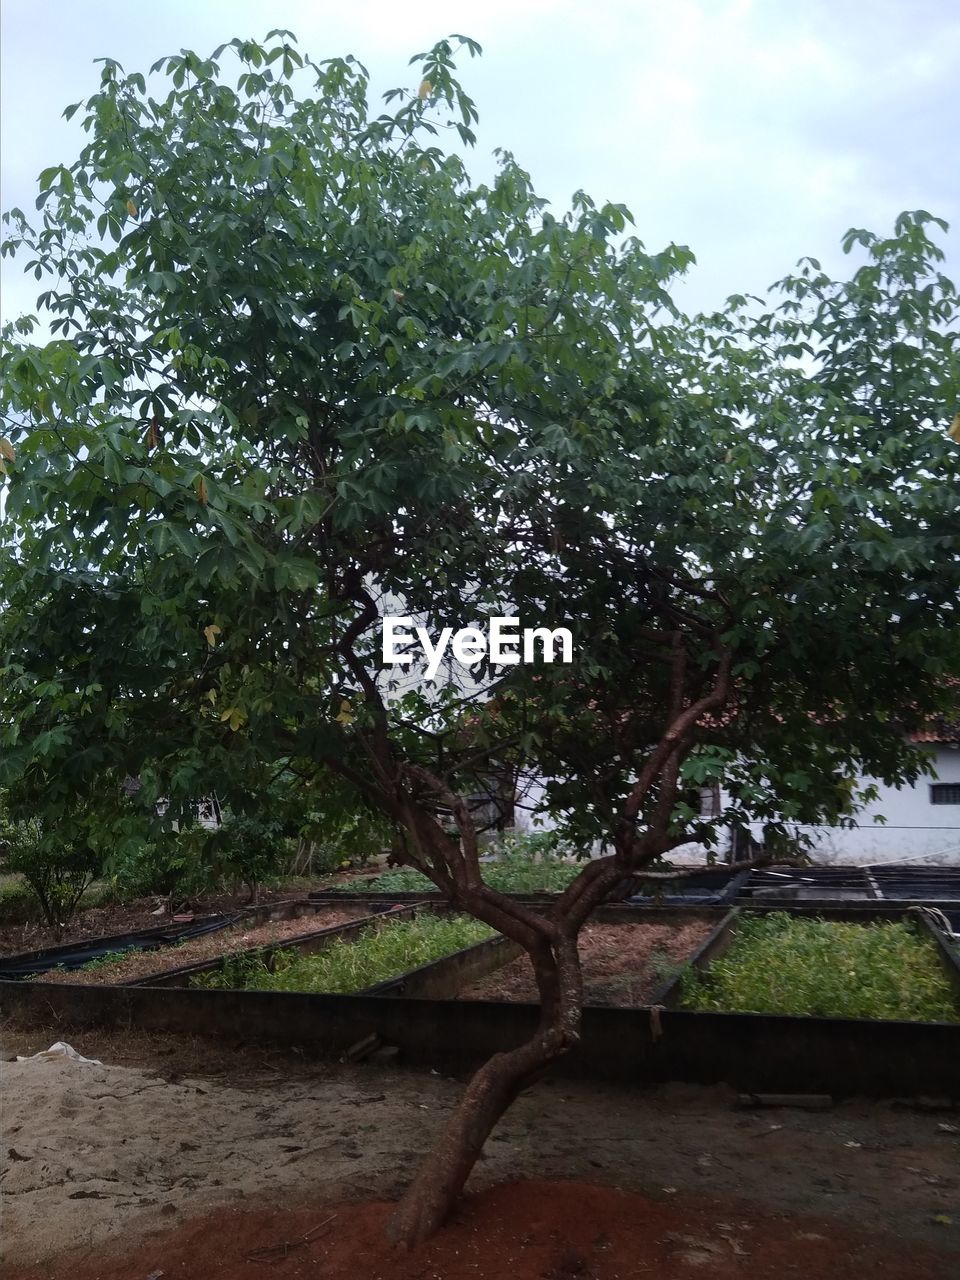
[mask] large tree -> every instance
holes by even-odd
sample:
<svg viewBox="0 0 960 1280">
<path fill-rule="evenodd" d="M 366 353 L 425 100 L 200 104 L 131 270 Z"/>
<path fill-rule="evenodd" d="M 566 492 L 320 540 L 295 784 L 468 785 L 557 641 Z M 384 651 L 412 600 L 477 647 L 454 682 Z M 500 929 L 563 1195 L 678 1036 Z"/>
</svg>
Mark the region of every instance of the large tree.
<svg viewBox="0 0 960 1280">
<path fill-rule="evenodd" d="M 939 273 L 928 214 L 904 215 L 890 240 L 854 233 L 866 263 L 842 285 L 808 261 L 770 303 L 735 299 L 716 317 L 680 317 L 666 289 L 692 256 L 676 246 L 654 255 L 625 233 L 627 211 L 576 194 L 571 212 L 556 218 L 508 153 L 490 186 L 472 184 L 458 155 L 436 144 L 445 128 L 470 144 L 477 113 L 453 75 L 454 37 L 417 58 L 417 82 L 372 119 L 365 70 L 355 60 L 303 61 L 289 32 L 271 32 L 263 45 L 235 40 L 206 60 L 185 52 L 155 65 L 170 91 L 105 60 L 100 89 L 85 105 L 88 141 L 76 163 L 40 174 L 40 229 L 14 210 L 8 252 L 28 252 L 51 341 L 32 342 L 38 321 L 25 317 L 4 334 L 3 774 L 14 804 L 54 822 L 101 792 L 108 810 L 126 773 L 139 775 L 138 804 L 168 797 L 171 814 L 210 787 L 239 799 L 274 769 L 309 780 L 336 775 L 406 832 L 401 856 L 431 877 L 451 901 L 521 943 L 531 958 L 543 1005 L 535 1037 L 482 1067 L 395 1216 L 394 1235 L 410 1243 L 437 1227 L 495 1123 L 517 1093 L 578 1041 L 582 997 L 577 938 L 584 920 L 618 879 L 691 838 L 717 839 L 690 803 L 692 788 L 724 773 L 735 823 L 840 820 L 852 811 L 851 781 L 863 768 L 896 782 L 922 766 L 904 732 L 942 700 L 958 577 L 958 452 L 943 429 L 958 397 L 955 290 Z M 582 842 L 605 845 L 549 914 L 533 913 L 483 883 L 474 815 L 464 797 L 505 767 L 550 774 L 550 800 Z M 469 679 L 437 683 L 382 669 L 379 626 L 383 611 L 408 612 L 431 632 L 516 612 L 526 625 L 570 625 L 577 647 L 572 665 L 473 666 Z"/>
</svg>

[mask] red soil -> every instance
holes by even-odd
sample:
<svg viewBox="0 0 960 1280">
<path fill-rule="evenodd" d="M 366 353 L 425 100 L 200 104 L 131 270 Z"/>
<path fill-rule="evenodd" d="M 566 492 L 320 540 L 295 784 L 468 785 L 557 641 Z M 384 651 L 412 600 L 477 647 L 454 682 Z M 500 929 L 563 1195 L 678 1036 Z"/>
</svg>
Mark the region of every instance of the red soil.
<svg viewBox="0 0 960 1280">
<path fill-rule="evenodd" d="M 322 1277 L 327 1280 L 637 1280 L 684 1280 L 699 1273 L 713 1280 L 864 1280 L 945 1280 L 958 1274 L 959 1256 L 927 1250 L 894 1237 L 860 1234 L 830 1220 L 788 1216 L 714 1198 L 667 1195 L 661 1199 L 582 1183 L 533 1181 L 495 1187 L 464 1198 L 448 1227 L 409 1254 L 397 1254 L 384 1243 L 384 1227 L 393 1206 L 379 1202 L 273 1210 L 235 1205 L 179 1224 L 160 1234 L 122 1241 L 114 1250 L 76 1251 L 36 1270 L 8 1273 L 7 1280 L 196 1280 Z"/>
</svg>

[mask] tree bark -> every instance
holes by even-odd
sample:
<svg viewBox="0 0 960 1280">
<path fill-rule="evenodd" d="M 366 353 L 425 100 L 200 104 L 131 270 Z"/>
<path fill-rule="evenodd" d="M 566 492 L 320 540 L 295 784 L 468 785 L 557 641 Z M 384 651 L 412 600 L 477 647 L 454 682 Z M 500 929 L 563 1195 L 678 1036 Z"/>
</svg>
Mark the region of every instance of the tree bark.
<svg viewBox="0 0 960 1280">
<path fill-rule="evenodd" d="M 541 1019 L 536 1035 L 519 1047 L 493 1056 L 473 1076 L 460 1103 L 433 1149 L 426 1157 L 388 1225 L 388 1238 L 402 1249 L 409 1249 L 438 1230 L 462 1189 L 492 1130 L 520 1093 L 536 1081 L 550 1065 L 579 1041 L 582 999 L 582 982 L 575 939 L 559 938 L 531 955 L 541 997 Z"/>
</svg>

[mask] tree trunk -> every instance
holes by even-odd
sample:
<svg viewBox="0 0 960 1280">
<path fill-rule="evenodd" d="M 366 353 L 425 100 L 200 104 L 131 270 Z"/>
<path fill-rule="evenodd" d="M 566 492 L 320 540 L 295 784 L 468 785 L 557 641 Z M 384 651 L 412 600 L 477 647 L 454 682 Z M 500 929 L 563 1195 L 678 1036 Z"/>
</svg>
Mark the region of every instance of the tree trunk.
<svg viewBox="0 0 960 1280">
<path fill-rule="evenodd" d="M 516 1097 L 542 1075 L 549 1065 L 568 1051 L 579 1039 L 582 985 L 575 940 L 556 944 L 557 955 L 549 950 L 532 957 L 542 1001 L 540 1026 L 534 1037 L 515 1049 L 494 1055 L 471 1079 L 461 1103 L 448 1122 L 438 1142 L 424 1160 L 414 1180 L 403 1197 L 388 1226 L 388 1238 L 403 1249 L 410 1248 L 434 1233 L 442 1224 L 467 1179 L 489 1135 Z"/>
</svg>

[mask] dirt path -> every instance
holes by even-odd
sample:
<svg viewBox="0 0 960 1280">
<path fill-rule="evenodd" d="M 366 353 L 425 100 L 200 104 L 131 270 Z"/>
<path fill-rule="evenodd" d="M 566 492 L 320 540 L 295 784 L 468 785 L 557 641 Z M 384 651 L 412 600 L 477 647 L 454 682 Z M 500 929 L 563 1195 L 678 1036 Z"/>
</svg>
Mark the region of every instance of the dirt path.
<svg viewBox="0 0 960 1280">
<path fill-rule="evenodd" d="M 53 1274 L 48 1260 L 72 1246 L 98 1252 L 108 1242 L 186 1223 L 206 1210 L 261 1211 L 266 1205 L 392 1199 L 461 1094 L 459 1081 L 400 1069 L 309 1064 L 259 1051 L 217 1052 L 202 1042 L 88 1034 L 73 1042 L 80 1053 L 105 1060 L 102 1067 L 60 1061 L 0 1063 L 3 1104 L 1 1191 L 7 1276 L 32 1263 Z M 547 1080 L 520 1099 L 491 1139 L 470 1185 L 479 1189 L 520 1178 L 578 1179 L 641 1194 L 654 1203 L 733 1198 L 772 1213 L 841 1220 L 847 1230 L 881 1234 L 890 1250 L 915 1243 L 960 1257 L 960 1115 L 955 1111 L 918 1111 L 892 1105 L 845 1104 L 824 1112 L 738 1110 L 729 1092 L 675 1086 L 643 1091 Z M 47 1048 L 55 1032 L 4 1035 L 3 1057 Z"/>
</svg>

